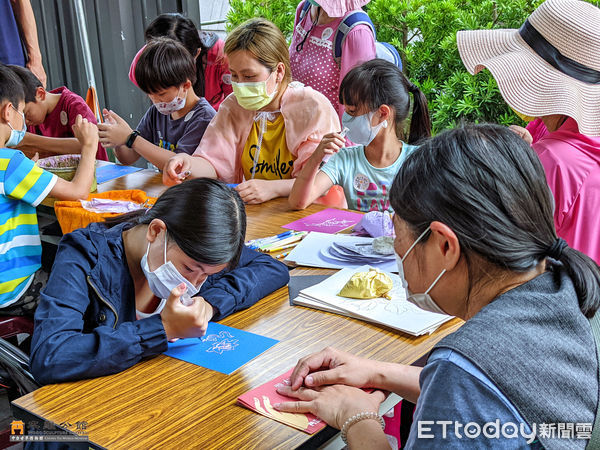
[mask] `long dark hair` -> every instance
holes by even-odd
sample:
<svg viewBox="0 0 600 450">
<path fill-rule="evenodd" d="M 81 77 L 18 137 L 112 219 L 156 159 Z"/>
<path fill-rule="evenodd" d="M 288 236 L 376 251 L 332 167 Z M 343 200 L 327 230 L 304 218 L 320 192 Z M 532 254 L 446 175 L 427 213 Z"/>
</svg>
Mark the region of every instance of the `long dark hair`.
<svg viewBox="0 0 600 450">
<path fill-rule="evenodd" d="M 244 243 L 246 228 L 246 217 L 244 204 L 237 192 L 221 181 L 205 178 L 197 178 L 169 188 L 158 199 L 154 206 L 148 210 L 142 210 L 114 217 L 105 222 L 108 228 L 127 221 L 132 226 L 149 224 L 153 219 L 161 219 L 166 225 L 169 239 L 172 239 L 187 256 L 200 263 L 211 265 L 228 264 L 229 269 L 237 266 Z"/>
<path fill-rule="evenodd" d="M 457 236 L 468 266 L 471 283 L 479 281 L 473 274 L 476 268 L 470 261 L 475 257 L 494 268 L 523 273 L 535 268 L 538 263 L 550 255 L 557 239 L 553 218 L 554 202 L 541 164 L 535 152 L 516 134 L 504 127 L 486 124 L 482 125 L 470 125 L 443 132 L 425 143 L 408 157 L 398 172 L 390 191 L 390 201 L 395 213 L 411 227 L 416 237 L 426 229 L 432 221 L 440 221 L 452 229 Z M 567 246 L 559 258 L 575 287 L 581 311 L 588 317 L 592 317 L 600 305 L 600 268 L 591 258 Z"/>
<path fill-rule="evenodd" d="M 410 131 L 406 143 L 413 144 L 431 136 L 431 122 L 427 105 L 427 99 L 420 89 L 404 76 L 401 70 L 391 62 L 377 58 L 356 66 L 347 73 L 340 86 L 339 99 L 341 104 L 359 107 L 365 104 L 371 112 L 383 105 L 387 105 L 393 108 L 397 136 L 402 139 L 405 120 L 408 118 L 411 100 L 409 93 L 414 94 L 413 109 L 410 124 Z"/>
<path fill-rule="evenodd" d="M 175 40 L 181 43 L 189 52 L 195 60 L 196 74 L 197 74 L 195 83 L 193 83 L 194 91 L 198 96 L 205 97 L 205 84 L 203 56 L 209 49 L 204 46 L 199 36 L 196 26 L 192 20 L 178 13 L 166 13 L 158 16 L 149 24 L 145 31 L 145 40 L 148 42 L 157 37 L 167 37 Z M 199 49 L 201 53 L 196 57 Z"/>
</svg>

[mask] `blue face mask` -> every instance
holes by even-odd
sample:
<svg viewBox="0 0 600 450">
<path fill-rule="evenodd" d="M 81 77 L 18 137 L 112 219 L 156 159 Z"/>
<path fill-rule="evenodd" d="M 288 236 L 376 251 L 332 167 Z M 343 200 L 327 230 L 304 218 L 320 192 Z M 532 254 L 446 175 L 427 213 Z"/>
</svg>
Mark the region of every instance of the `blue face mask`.
<svg viewBox="0 0 600 450">
<path fill-rule="evenodd" d="M 21 112 L 12 105 L 10 106 L 21 115 L 22 119 L 22 130 L 15 130 L 9 121 L 8 124 L 11 129 L 11 133 L 9 138 L 4 145 L 7 147 L 16 147 L 23 139 L 25 135 L 26 130 L 26 126 L 24 113 Z"/>
</svg>

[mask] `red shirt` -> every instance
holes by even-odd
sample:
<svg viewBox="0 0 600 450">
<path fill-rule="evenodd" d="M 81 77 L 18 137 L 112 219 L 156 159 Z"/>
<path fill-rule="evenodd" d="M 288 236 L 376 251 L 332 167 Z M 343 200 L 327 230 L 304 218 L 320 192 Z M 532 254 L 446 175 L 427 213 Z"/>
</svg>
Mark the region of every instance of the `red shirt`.
<svg viewBox="0 0 600 450">
<path fill-rule="evenodd" d="M 97 124 L 96 117 L 86 103 L 83 98 L 72 92 L 65 87 L 60 87 L 49 92 L 53 94 L 60 94 L 61 96 L 53 111 L 48 114 L 42 124 L 28 127 L 29 132 L 48 137 L 54 137 L 63 138 L 74 137 L 72 127 L 78 114 L 85 118 L 91 123 Z M 108 160 L 106 151 L 99 142 L 96 158 L 100 160 Z"/>
</svg>

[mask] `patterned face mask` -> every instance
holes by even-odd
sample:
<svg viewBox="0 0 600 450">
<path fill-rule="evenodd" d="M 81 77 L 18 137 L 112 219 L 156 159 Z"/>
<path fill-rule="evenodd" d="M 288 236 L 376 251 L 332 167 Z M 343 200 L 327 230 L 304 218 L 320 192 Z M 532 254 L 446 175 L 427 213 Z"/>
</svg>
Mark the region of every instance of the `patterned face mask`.
<svg viewBox="0 0 600 450">
<path fill-rule="evenodd" d="M 153 104 L 159 112 L 164 115 L 169 115 L 177 111 L 182 109 L 185 105 L 186 101 L 186 96 L 180 97 L 179 94 L 182 88 L 181 87 L 179 91 L 173 100 L 169 102 L 158 102 Z"/>
</svg>

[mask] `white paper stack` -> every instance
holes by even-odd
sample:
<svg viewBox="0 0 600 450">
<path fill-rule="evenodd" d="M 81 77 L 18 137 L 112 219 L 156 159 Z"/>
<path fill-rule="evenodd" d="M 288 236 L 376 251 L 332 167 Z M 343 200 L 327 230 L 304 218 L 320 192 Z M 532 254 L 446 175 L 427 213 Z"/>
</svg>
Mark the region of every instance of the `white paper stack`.
<svg viewBox="0 0 600 450">
<path fill-rule="evenodd" d="M 311 232 L 290 253 L 284 260 L 303 266 L 338 269 L 359 267 L 368 264 L 376 268 L 389 272 L 398 272 L 397 265 L 394 255 L 382 255 L 375 253 L 372 249 L 373 238 L 340 234 L 331 234 L 315 232 Z"/>
<path fill-rule="evenodd" d="M 380 298 L 364 300 L 347 298 L 337 295 L 350 278 L 356 273 L 368 271 L 371 267 L 367 265 L 355 268 L 345 268 L 318 284 L 300 291 L 299 296 L 292 300 L 294 304 L 300 305 L 357 318 L 382 325 L 416 336 L 434 332 L 442 324 L 452 318 L 451 316 L 428 312 L 421 309 L 406 300 L 406 290 L 401 286 L 401 280 L 397 275 L 389 273 L 394 285 L 391 292 L 391 300 Z"/>
</svg>

